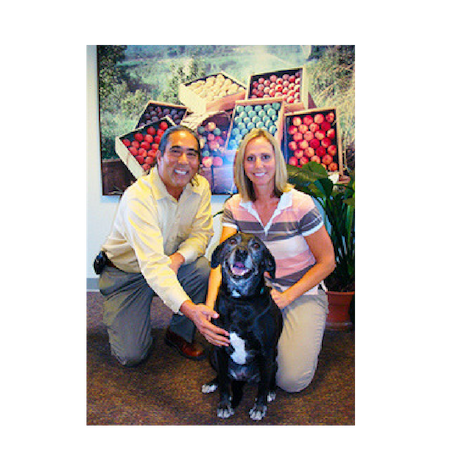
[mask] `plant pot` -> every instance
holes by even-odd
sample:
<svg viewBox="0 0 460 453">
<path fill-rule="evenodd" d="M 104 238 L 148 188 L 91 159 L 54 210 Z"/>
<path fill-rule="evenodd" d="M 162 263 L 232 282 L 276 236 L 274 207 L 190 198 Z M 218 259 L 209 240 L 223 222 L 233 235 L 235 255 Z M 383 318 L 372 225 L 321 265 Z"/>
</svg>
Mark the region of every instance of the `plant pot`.
<svg viewBox="0 0 460 453">
<path fill-rule="evenodd" d="M 341 292 L 327 291 L 326 293 L 328 298 L 329 310 L 326 321 L 326 329 L 336 331 L 347 331 L 352 329 L 353 324 L 350 318 L 350 305 L 356 292 Z"/>
</svg>

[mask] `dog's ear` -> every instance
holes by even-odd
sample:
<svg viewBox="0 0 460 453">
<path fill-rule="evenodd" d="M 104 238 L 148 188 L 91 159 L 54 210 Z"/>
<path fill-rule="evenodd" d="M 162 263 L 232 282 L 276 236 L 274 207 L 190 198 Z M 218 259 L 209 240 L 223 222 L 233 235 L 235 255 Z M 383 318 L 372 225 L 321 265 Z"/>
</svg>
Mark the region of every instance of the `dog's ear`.
<svg viewBox="0 0 460 453">
<path fill-rule="evenodd" d="M 264 262 L 266 270 L 269 274 L 271 278 L 275 278 L 276 267 L 276 263 L 274 258 L 269 249 L 265 247 L 264 252 Z"/>
<path fill-rule="evenodd" d="M 215 249 L 211 257 L 211 267 L 214 268 L 218 267 L 222 262 L 222 251 L 225 244 L 225 240 L 224 242 L 220 243 Z"/>
</svg>

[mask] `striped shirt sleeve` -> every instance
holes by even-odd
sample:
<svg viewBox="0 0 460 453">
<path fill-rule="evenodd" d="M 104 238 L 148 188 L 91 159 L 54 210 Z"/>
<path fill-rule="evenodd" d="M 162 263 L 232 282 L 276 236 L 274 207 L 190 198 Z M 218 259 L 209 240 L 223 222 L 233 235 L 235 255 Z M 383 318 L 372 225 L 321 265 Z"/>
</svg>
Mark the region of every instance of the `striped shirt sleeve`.
<svg viewBox="0 0 460 453">
<path fill-rule="evenodd" d="M 234 195 L 234 196 L 225 202 L 223 210 L 222 221 L 222 226 L 234 228 L 238 230 L 239 230 L 237 223 L 237 221 L 234 216 L 233 211 L 234 207 L 234 203 L 236 199 L 237 195 Z"/>
<path fill-rule="evenodd" d="M 303 236 L 308 236 L 317 231 L 323 224 L 323 220 L 321 214 L 316 206 L 310 210 L 303 215 L 299 222 L 300 231 Z"/>
</svg>

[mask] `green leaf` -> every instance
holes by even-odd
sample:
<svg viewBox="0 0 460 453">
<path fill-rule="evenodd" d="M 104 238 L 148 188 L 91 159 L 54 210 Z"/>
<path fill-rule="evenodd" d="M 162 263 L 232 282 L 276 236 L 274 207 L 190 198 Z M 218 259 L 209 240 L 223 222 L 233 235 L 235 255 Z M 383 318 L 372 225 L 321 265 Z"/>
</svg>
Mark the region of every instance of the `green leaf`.
<svg viewBox="0 0 460 453">
<path fill-rule="evenodd" d="M 322 165 L 315 162 L 309 162 L 301 168 L 309 175 L 309 176 L 312 180 L 316 180 L 321 179 L 328 178 L 328 173 L 327 171 Z"/>
<path fill-rule="evenodd" d="M 318 187 L 324 196 L 324 197 L 328 198 L 331 196 L 333 189 L 334 186 L 332 181 L 328 178 L 321 178 L 323 179 L 318 179 L 314 184 Z"/>
</svg>

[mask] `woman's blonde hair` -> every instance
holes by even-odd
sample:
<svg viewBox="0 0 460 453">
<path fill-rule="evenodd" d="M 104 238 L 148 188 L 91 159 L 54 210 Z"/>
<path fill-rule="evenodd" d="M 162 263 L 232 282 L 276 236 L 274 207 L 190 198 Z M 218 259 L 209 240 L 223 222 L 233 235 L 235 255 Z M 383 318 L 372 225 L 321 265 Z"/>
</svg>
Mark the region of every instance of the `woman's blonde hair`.
<svg viewBox="0 0 460 453">
<path fill-rule="evenodd" d="M 244 169 L 244 157 L 246 148 L 249 142 L 255 138 L 262 137 L 266 139 L 272 146 L 275 156 L 275 169 L 274 192 L 275 196 L 279 198 L 283 193 L 289 191 L 293 186 L 288 183 L 288 178 L 285 160 L 279 145 L 273 136 L 266 130 L 254 128 L 248 133 L 240 143 L 235 157 L 234 166 L 234 179 L 239 193 L 244 200 L 256 201 L 256 197 L 252 182 L 246 175 Z"/>
</svg>

